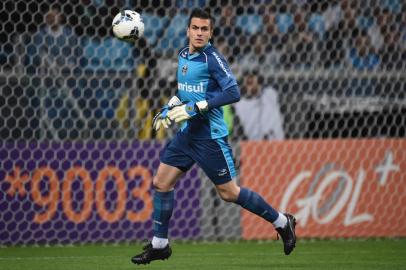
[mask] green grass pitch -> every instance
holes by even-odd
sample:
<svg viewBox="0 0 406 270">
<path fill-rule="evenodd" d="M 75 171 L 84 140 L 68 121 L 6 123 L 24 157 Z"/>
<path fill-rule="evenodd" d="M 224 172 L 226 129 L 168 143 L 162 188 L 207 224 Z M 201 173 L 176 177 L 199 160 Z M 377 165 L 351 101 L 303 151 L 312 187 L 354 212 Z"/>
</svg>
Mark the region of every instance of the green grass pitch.
<svg viewBox="0 0 406 270">
<path fill-rule="evenodd" d="M 406 269 L 406 239 L 374 239 L 370 240 L 303 240 L 298 242 L 295 250 L 289 257 L 283 254 L 281 241 L 259 242 L 202 243 L 191 244 L 187 243 L 176 243 L 172 245 L 174 253 L 169 260 L 152 262 L 150 265 L 142 266 L 133 265 L 130 261 L 131 256 L 140 251 L 141 245 L 137 244 L 131 245 L 91 245 L 59 247 L 8 247 L 0 248 L 0 270 L 62 270 L 66 269 L 73 270 L 86 270 L 157 269 L 213 270 L 242 269 L 321 269 L 325 270 L 342 269 Z"/>
</svg>

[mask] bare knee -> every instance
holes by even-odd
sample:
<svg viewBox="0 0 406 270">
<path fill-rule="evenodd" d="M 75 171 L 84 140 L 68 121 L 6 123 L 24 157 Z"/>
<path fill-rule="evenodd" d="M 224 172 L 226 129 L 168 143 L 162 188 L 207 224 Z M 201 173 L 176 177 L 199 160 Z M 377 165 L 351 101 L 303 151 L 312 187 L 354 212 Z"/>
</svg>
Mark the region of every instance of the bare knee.
<svg viewBox="0 0 406 270">
<path fill-rule="evenodd" d="M 226 201 L 227 202 L 236 202 L 239 194 L 240 188 L 236 185 L 234 181 L 221 185 L 217 185 L 216 188 L 218 193 L 222 200 Z"/>
<path fill-rule="evenodd" d="M 227 191 L 218 191 L 219 195 L 221 198 L 223 200 L 227 202 L 235 202 L 237 199 L 237 197 L 233 194 Z"/>
<path fill-rule="evenodd" d="M 177 181 L 182 174 L 183 176 L 183 172 L 176 168 L 168 165 L 164 164 L 161 163 L 158 169 L 157 173 L 153 179 L 152 183 L 153 187 L 156 191 L 163 192 L 167 192 L 173 189 Z"/>
<path fill-rule="evenodd" d="M 167 177 L 161 177 L 158 175 L 157 175 L 153 178 L 152 185 L 154 190 L 161 192 L 167 192 L 173 189 L 175 185 L 176 181 L 177 180 L 171 179 L 170 179 Z"/>
<path fill-rule="evenodd" d="M 166 182 L 159 178 L 160 177 L 155 176 L 153 179 L 152 186 L 153 184 L 153 189 L 160 192 L 166 192 L 170 190 L 171 190 L 171 186 Z"/>
</svg>

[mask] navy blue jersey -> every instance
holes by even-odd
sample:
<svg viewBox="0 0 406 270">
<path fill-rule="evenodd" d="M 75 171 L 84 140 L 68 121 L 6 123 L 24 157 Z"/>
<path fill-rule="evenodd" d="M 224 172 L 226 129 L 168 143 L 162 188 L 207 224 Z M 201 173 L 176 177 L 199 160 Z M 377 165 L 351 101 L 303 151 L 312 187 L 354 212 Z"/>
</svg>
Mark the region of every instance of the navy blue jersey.
<svg viewBox="0 0 406 270">
<path fill-rule="evenodd" d="M 238 91 L 236 80 L 223 56 L 209 43 L 204 49 L 198 52 L 189 55 L 189 47 L 182 48 L 178 55 L 178 68 L 177 72 L 178 90 L 177 95 L 182 102 L 196 102 L 204 100 L 210 101 L 214 99 L 218 103 L 215 97 L 226 91 Z M 211 108 L 209 103 L 209 111 L 200 115 L 195 116 L 184 123 L 181 128 L 182 132 L 190 134 L 194 139 L 216 139 L 227 136 L 228 132 L 223 116 L 223 110 L 219 105 Z"/>
</svg>

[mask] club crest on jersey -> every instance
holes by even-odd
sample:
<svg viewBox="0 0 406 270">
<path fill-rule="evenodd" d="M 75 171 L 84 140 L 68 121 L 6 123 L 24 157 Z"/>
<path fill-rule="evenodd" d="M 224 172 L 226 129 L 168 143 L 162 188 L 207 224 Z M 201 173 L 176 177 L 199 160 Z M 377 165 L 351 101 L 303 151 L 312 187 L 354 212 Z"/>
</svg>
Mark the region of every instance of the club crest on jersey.
<svg viewBox="0 0 406 270">
<path fill-rule="evenodd" d="M 185 76 L 187 72 L 188 68 L 189 67 L 185 64 L 182 68 L 182 74 Z"/>
</svg>

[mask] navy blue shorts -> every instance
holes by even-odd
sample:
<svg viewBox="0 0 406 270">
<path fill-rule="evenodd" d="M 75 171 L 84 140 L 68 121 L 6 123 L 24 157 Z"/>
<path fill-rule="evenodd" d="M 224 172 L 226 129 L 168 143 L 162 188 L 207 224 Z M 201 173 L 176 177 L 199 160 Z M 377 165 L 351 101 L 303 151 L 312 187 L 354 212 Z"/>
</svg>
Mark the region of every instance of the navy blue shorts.
<svg viewBox="0 0 406 270">
<path fill-rule="evenodd" d="M 235 169 L 233 160 L 231 147 L 229 145 L 226 137 L 217 139 L 198 140 L 194 140 L 187 135 L 181 132 L 178 132 L 171 142 L 168 143 L 165 148 L 161 157 L 161 162 L 171 166 L 176 167 L 185 172 L 193 166 L 195 162 L 199 165 L 215 185 L 218 185 L 226 183 L 232 180 L 235 175 Z"/>
</svg>

